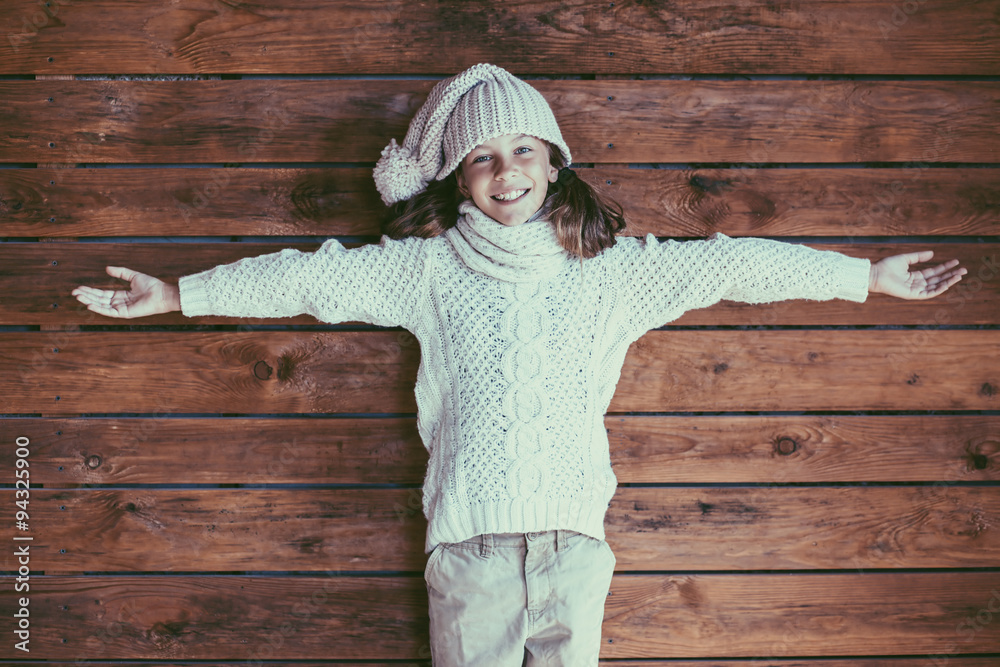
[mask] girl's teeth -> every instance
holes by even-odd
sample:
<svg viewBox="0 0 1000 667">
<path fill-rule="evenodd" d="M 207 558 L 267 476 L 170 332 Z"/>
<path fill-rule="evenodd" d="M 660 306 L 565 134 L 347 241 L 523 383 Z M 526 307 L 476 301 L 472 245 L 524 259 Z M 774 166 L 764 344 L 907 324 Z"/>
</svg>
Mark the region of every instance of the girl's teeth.
<svg viewBox="0 0 1000 667">
<path fill-rule="evenodd" d="M 503 201 L 509 201 L 518 198 L 526 192 L 526 190 L 518 190 L 507 194 L 495 195 L 494 198 Z"/>
</svg>

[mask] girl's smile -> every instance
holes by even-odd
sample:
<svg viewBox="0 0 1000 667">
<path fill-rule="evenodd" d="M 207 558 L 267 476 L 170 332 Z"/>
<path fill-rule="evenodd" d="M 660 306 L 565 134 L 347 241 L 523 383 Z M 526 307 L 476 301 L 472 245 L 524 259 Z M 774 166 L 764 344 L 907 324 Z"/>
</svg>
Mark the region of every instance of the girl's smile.
<svg viewBox="0 0 1000 667">
<path fill-rule="evenodd" d="M 539 210 L 545 200 L 549 183 L 557 182 L 558 169 L 551 164 L 548 146 L 537 138 L 524 134 L 508 134 L 497 137 L 478 146 L 464 158 L 456 174 L 460 190 L 465 196 L 470 197 L 483 212 L 504 225 L 515 226 L 523 223 Z"/>
</svg>

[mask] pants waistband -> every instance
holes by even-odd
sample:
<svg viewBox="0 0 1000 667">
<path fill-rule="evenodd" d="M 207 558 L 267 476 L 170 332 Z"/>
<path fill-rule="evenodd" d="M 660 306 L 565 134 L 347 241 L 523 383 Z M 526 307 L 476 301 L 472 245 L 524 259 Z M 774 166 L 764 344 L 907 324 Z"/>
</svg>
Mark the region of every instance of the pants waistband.
<svg viewBox="0 0 1000 667">
<path fill-rule="evenodd" d="M 580 534 L 576 531 L 560 529 L 547 531 L 523 533 L 494 533 L 478 535 L 470 540 L 473 544 L 479 543 L 481 557 L 490 557 L 494 548 L 529 548 L 546 544 L 551 544 L 557 552 L 568 546 L 568 540 L 571 536 Z"/>
</svg>

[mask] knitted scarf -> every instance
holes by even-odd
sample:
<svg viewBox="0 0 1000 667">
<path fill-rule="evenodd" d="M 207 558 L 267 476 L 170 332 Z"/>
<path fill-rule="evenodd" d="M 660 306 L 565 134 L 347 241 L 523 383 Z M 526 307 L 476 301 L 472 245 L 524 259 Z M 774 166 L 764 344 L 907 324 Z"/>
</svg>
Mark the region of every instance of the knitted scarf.
<svg viewBox="0 0 1000 667">
<path fill-rule="evenodd" d="M 481 211 L 470 198 L 459 204 L 459 215 L 456 225 L 444 233 L 464 262 L 470 269 L 507 282 L 531 282 L 551 278 L 561 271 L 571 256 L 558 242 L 555 228 L 548 219 L 548 201 L 527 222 L 514 226 L 507 226 L 493 219 Z"/>
</svg>

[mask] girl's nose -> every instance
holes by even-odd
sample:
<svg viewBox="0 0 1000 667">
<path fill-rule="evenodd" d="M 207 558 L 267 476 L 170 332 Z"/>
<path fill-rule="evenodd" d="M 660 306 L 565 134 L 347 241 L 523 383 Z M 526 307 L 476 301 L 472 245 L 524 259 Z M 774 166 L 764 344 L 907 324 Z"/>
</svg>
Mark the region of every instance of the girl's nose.
<svg viewBox="0 0 1000 667">
<path fill-rule="evenodd" d="M 496 161 L 495 178 L 500 179 L 508 179 L 516 174 L 517 170 L 513 161 L 498 159 Z"/>
</svg>

